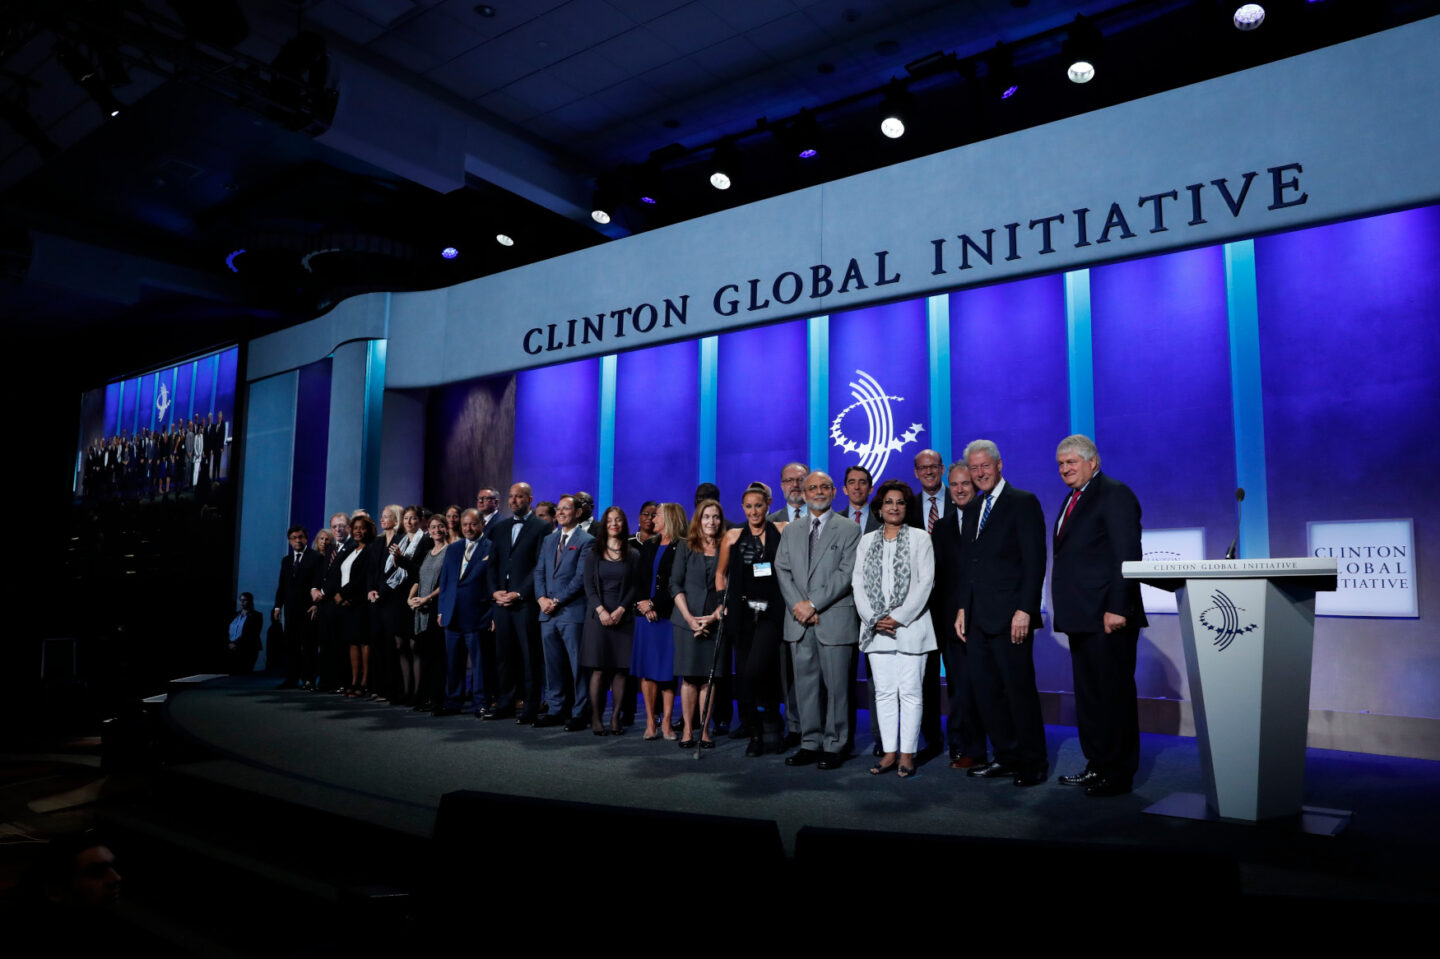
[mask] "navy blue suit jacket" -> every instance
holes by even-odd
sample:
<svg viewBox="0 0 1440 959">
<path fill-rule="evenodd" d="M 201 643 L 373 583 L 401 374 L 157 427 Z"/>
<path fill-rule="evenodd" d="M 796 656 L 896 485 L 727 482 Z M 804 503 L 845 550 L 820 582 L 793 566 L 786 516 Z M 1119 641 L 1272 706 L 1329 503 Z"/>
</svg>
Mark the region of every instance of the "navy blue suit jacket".
<svg viewBox="0 0 1440 959">
<path fill-rule="evenodd" d="M 584 554 L 593 547 L 594 538 L 578 525 L 572 532 L 557 566 L 555 556 L 562 533 L 559 529 L 546 536 L 541 545 L 533 581 L 536 598 L 547 597 L 554 599 L 559 605 L 554 614 L 540 613 L 540 621 L 552 620 L 569 623 L 584 623 L 586 611 L 584 588 Z"/>
<path fill-rule="evenodd" d="M 461 632 L 481 631 L 489 627 L 492 616 L 491 592 L 487 583 L 487 570 L 494 547 L 491 541 L 483 536 L 476 540 L 470 561 L 462 577 L 461 570 L 466 544 L 464 539 L 457 540 L 446 549 L 440 577 L 437 613 L 444 628 Z"/>
<path fill-rule="evenodd" d="M 1045 522 L 1041 505 L 1034 494 L 1011 485 L 1007 481 L 993 506 L 984 530 L 975 536 L 985 500 L 978 495 L 964 508 L 961 554 L 964 569 L 958 584 L 957 608 L 967 610 L 966 629 L 978 629 L 990 635 L 1008 634 L 1015 611 L 1027 611 L 1033 629 L 1041 626 L 1041 597 L 1046 565 Z"/>
<path fill-rule="evenodd" d="M 1125 616 L 1129 627 L 1147 626 L 1138 580 L 1127 580 L 1120 574 L 1123 561 L 1141 559 L 1141 506 L 1128 486 L 1097 471 L 1075 505 L 1074 510 L 1053 539 L 1052 595 L 1054 602 L 1054 630 L 1067 633 L 1102 633 L 1105 612 Z M 1068 493 L 1057 514 L 1057 521 L 1070 501 Z"/>
</svg>

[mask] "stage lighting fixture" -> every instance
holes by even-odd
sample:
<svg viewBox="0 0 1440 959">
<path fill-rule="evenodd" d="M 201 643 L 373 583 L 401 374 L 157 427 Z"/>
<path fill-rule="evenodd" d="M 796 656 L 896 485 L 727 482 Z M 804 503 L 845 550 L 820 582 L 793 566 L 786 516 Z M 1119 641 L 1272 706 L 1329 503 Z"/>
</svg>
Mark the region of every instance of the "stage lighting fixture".
<svg viewBox="0 0 1440 959">
<path fill-rule="evenodd" d="M 1062 59 L 1067 65 L 1067 76 L 1073 83 L 1082 84 L 1090 82 L 1096 74 L 1096 66 L 1103 43 L 1103 37 L 1094 24 L 1082 15 L 1078 15 L 1070 28 L 1068 37 L 1062 46 Z"/>
<path fill-rule="evenodd" d="M 507 247 L 513 246 L 515 242 L 511 237 L 502 233 L 496 235 L 496 241 L 501 245 Z"/>
<path fill-rule="evenodd" d="M 1265 12 L 1264 7 L 1257 3 L 1247 3 L 1238 7 L 1235 11 L 1232 19 L 1235 27 L 1242 32 L 1247 32 L 1255 30 L 1264 22 Z"/>
<path fill-rule="evenodd" d="M 459 254 L 458 249 L 452 246 L 447 246 L 441 251 L 441 255 L 444 259 L 451 260 L 455 259 Z"/>
<path fill-rule="evenodd" d="M 82 53 L 68 41 L 62 40 L 54 44 L 53 51 L 58 61 L 72 79 L 112 118 L 118 115 L 122 106 L 110 91 L 109 86 L 99 69 L 92 65 L 90 57 Z"/>
<path fill-rule="evenodd" d="M 897 139 L 903 136 L 906 130 L 906 117 L 911 111 L 914 99 L 899 81 L 892 81 L 882 102 L 880 128 L 883 135 L 891 139 Z"/>
<path fill-rule="evenodd" d="M 803 108 L 788 130 L 795 153 L 800 159 L 809 159 L 818 156 L 821 144 L 821 129 L 813 114 Z"/>
<path fill-rule="evenodd" d="M 1002 42 L 996 45 L 988 60 L 988 72 L 991 89 L 1002 100 L 1010 98 L 1018 92 L 1019 82 L 1013 64 L 1013 50 Z"/>
<path fill-rule="evenodd" d="M 599 224 L 604 225 L 611 223 L 611 217 L 609 213 L 598 205 L 591 211 L 591 218 Z"/>
<path fill-rule="evenodd" d="M 654 205 L 658 202 L 654 197 L 642 193 L 639 199 L 643 203 L 649 205 Z"/>
<path fill-rule="evenodd" d="M 726 141 L 715 148 L 712 159 L 709 183 L 717 190 L 726 190 L 731 187 L 736 166 L 736 155 L 733 142 Z"/>
</svg>

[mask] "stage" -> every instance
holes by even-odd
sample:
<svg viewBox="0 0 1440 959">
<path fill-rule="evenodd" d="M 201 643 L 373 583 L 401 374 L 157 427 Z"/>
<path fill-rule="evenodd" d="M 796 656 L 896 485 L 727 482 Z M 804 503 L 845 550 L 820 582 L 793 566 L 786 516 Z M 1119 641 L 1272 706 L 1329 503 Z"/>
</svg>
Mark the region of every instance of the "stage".
<svg viewBox="0 0 1440 959">
<path fill-rule="evenodd" d="M 1440 847 L 1440 763 L 1333 751 L 1308 751 L 1306 804 L 1354 811 L 1350 826 L 1336 837 L 1305 836 L 1289 825 L 1198 822 L 1142 814 L 1142 809 L 1174 792 L 1203 792 L 1197 744 L 1190 738 L 1145 734 L 1135 793 L 1099 800 L 1055 783 L 1055 776 L 1084 766 L 1074 727 L 1047 726 L 1052 779 L 1035 789 L 969 778 L 942 760 L 929 762 L 913 780 L 869 776 L 870 742 L 862 731 L 855 756 L 838 771 L 786 767 L 780 757 L 746 758 L 744 740 L 723 740 L 699 757 L 666 741 L 645 742 L 636 725 L 620 738 L 522 727 L 509 720 L 482 723 L 469 715 L 442 718 L 322 693 L 275 689 L 274 677 L 213 679 L 172 693 L 164 707 L 171 725 L 210 757 L 175 766 L 172 772 L 421 839 L 431 837 L 442 795 L 461 789 L 676 814 L 705 814 L 774 821 L 787 854 L 794 857 L 797 833 L 805 826 L 934 837 L 1171 851 L 1233 858 L 1246 896 L 1400 904 L 1437 901 L 1434 858 Z M 1042 881 L 1069 882 L 1065 876 L 1041 876 Z"/>
</svg>

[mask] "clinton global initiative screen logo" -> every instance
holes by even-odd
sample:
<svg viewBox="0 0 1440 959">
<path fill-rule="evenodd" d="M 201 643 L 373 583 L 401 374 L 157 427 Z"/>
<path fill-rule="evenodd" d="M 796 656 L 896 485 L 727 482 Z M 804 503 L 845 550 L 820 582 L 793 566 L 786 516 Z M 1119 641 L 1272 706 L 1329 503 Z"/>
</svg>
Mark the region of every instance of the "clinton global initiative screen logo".
<svg viewBox="0 0 1440 959">
<path fill-rule="evenodd" d="M 1211 597 L 1212 606 L 1201 612 L 1199 619 L 1202 625 L 1216 634 L 1212 644 L 1223 652 L 1239 635 L 1250 632 L 1258 628 L 1258 624 L 1252 622 L 1245 626 L 1240 626 L 1241 614 L 1246 610 L 1237 606 L 1232 599 L 1222 591 L 1217 590 Z"/>
<path fill-rule="evenodd" d="M 167 386 L 162 382 L 159 386 L 156 396 L 155 403 L 156 412 L 160 421 L 163 422 L 171 403 Z"/>
<path fill-rule="evenodd" d="M 876 379 L 864 371 L 856 369 L 857 380 L 849 384 L 854 402 L 844 408 L 831 420 L 830 433 L 834 443 L 850 454 L 858 454 L 861 464 L 876 478 L 881 475 L 892 453 L 917 440 L 918 435 L 925 428 L 919 423 L 913 423 L 897 436 L 891 402 L 905 402 L 903 397 L 886 394 Z M 868 430 L 864 442 L 858 441 L 845 434 L 846 423 L 851 423 L 851 429 L 857 429 L 862 413 Z"/>
</svg>

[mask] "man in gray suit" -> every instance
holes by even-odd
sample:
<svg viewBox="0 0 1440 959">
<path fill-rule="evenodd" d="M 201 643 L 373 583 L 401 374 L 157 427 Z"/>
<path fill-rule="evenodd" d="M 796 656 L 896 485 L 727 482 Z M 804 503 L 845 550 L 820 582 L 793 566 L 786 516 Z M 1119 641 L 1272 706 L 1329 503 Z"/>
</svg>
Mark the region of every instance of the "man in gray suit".
<svg viewBox="0 0 1440 959">
<path fill-rule="evenodd" d="M 809 471 L 806 465 L 797 461 L 789 463 L 782 469 L 780 485 L 780 491 L 786 502 L 782 506 L 767 516 L 768 521 L 776 523 L 791 522 L 803 517 L 806 511 L 806 498 L 803 487 Z"/>
<path fill-rule="evenodd" d="M 858 641 L 859 623 L 850 586 L 860 534 L 859 525 L 829 509 L 836 495 L 832 478 L 817 470 L 805 477 L 804 488 L 808 511 L 800 521 L 789 523 L 781 537 L 776 559 L 779 589 L 791 613 L 785 624 L 784 638 L 792 656 L 802 749 L 785 759 L 788 766 L 818 765 L 821 770 L 837 769 L 842 761 L 842 750 L 850 736 L 850 687 L 853 660 Z"/>
<path fill-rule="evenodd" d="M 584 556 L 594 539 L 579 525 L 580 511 L 576 505 L 576 496 L 561 496 L 556 509 L 558 527 L 543 540 L 535 568 L 534 585 L 538 606 L 545 672 L 544 698 L 549 710 L 533 722 L 539 728 L 565 724 L 567 731 L 580 731 L 589 727 L 590 705 L 587 684 L 582 681 L 579 660 L 580 642 L 587 609 L 583 583 Z"/>
</svg>

